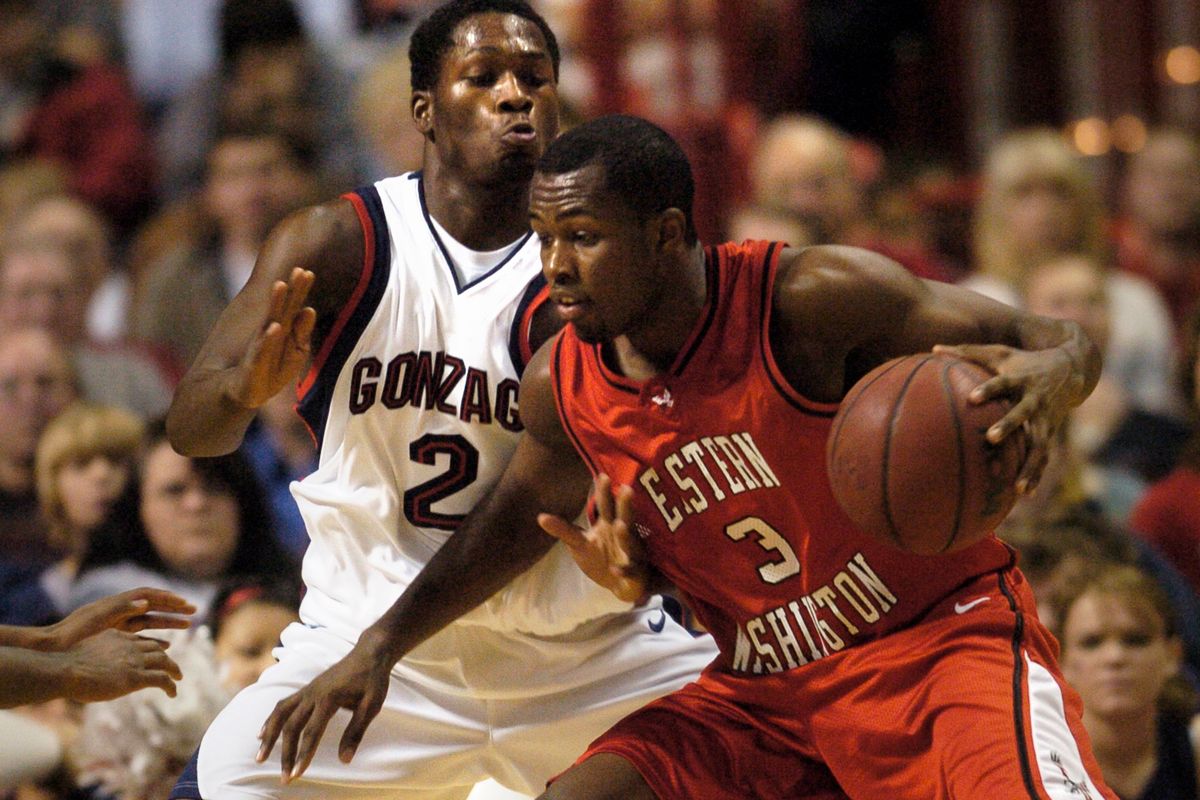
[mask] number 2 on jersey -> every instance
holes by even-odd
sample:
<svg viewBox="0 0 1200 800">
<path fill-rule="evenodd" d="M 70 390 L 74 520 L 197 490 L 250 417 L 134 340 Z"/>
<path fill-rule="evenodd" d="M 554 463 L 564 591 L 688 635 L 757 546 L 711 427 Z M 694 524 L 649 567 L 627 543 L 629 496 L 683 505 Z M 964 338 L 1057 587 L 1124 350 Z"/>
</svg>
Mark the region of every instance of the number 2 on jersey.
<svg viewBox="0 0 1200 800">
<path fill-rule="evenodd" d="M 433 505 L 470 485 L 477 479 L 479 456 L 477 449 L 461 435 L 426 434 L 411 443 L 409 449 L 410 458 L 417 463 L 435 466 L 439 456 L 448 456 L 449 461 L 447 469 L 437 476 L 405 491 L 403 501 L 404 514 L 413 525 L 446 530 L 455 530 L 466 514 L 447 514 L 432 510 Z"/>
<path fill-rule="evenodd" d="M 727 526 L 724 533 L 734 541 L 741 541 L 750 533 L 757 533 L 757 542 L 762 549 L 779 553 L 781 557 L 759 566 L 758 571 L 762 579 L 769 584 L 776 584 L 800 572 L 800 564 L 792 548 L 779 532 L 760 518 L 751 516 L 742 519 Z"/>
</svg>

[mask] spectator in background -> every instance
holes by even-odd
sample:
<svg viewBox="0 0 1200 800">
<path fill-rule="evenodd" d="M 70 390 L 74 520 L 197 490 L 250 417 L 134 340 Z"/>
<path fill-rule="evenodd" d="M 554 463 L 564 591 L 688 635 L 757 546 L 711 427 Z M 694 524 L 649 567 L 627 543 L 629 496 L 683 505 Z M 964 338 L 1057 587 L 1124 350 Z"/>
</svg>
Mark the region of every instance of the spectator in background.
<svg viewBox="0 0 1200 800">
<path fill-rule="evenodd" d="M 230 696 L 255 682 L 264 670 L 276 662 L 272 652 L 279 643 L 281 633 L 288 625 L 299 620 L 300 586 L 294 581 L 270 581 L 259 579 L 233 580 L 222 588 L 214 600 L 207 624 L 214 642 L 214 654 L 219 679 Z"/>
<path fill-rule="evenodd" d="M 115 407 L 76 403 L 51 420 L 38 441 L 35 466 L 38 501 L 48 528 L 48 541 L 65 556 L 39 577 L 38 586 L 45 595 L 46 605 L 56 610 L 65 609 L 70 588 L 95 531 L 108 520 L 118 499 L 126 492 L 139 456 L 145 428 L 143 421 L 131 412 Z"/>
<path fill-rule="evenodd" d="M 1130 158 L 1123 181 L 1122 216 L 1116 227 L 1119 266 L 1127 272 L 1149 280 L 1156 286 L 1169 306 L 1177 328 L 1185 326 L 1188 312 L 1200 302 L 1200 141 L 1195 134 L 1176 128 L 1161 128 L 1151 132 L 1144 147 Z"/>
<path fill-rule="evenodd" d="M 762 133 L 752 158 L 751 177 L 753 200 L 756 205 L 782 210 L 792 215 L 810 232 L 810 244 L 846 244 L 864 247 L 894 258 L 919 277 L 946 281 L 951 273 L 928 248 L 901 245 L 883 238 L 872 223 L 866 207 L 864 180 L 857 172 L 855 143 L 844 133 L 823 120 L 811 116 L 783 115 L 770 122 Z"/>
<path fill-rule="evenodd" d="M 741 206 L 733 210 L 726 222 L 727 235 L 730 241 L 737 242 L 752 240 L 783 241 L 794 247 L 803 247 L 812 243 L 813 238 L 807 227 L 796 216 L 776 207 L 753 204 Z"/>
<path fill-rule="evenodd" d="M 1196 591 L 1200 593 L 1200 308 L 1197 308 L 1184 326 L 1181 343 L 1180 382 L 1190 402 L 1191 437 L 1171 473 L 1148 488 L 1133 510 L 1130 522 L 1133 529 L 1169 559 L 1185 576 Z"/>
<path fill-rule="evenodd" d="M 37 443 L 46 425 L 78 396 L 76 380 L 67 352 L 48 333 L 38 330 L 0 331 L 0 494 L 0 584 L 7 583 L 13 570 L 33 569 L 39 572 L 62 556 L 63 552 L 52 544 L 40 513 L 35 488 L 34 466 Z"/>
<path fill-rule="evenodd" d="M 337 66 L 337 58 L 322 54 L 307 36 L 291 0 L 223 0 L 219 18 L 219 52 L 217 69 L 197 79 L 174 99 L 164 113 L 159 132 L 159 150 L 164 169 L 163 188 L 167 200 L 178 200 L 196 189 L 204 176 L 204 159 L 222 126 L 272 126 L 280 129 L 314 155 L 324 175 L 337 185 L 349 187 L 362 177 L 360 150 L 352 128 L 348 99 L 351 95 L 349 81 Z"/>
<path fill-rule="evenodd" d="M 0 329 L 38 328 L 49 332 L 67 349 L 78 377 L 81 394 L 90 401 L 124 407 L 146 417 L 164 412 L 170 402 L 175 381 L 173 376 L 147 351 L 134 346 L 114 343 L 100 345 L 89 338 L 87 328 L 90 276 L 88 264 L 76 253 L 53 244 L 15 241 L 0 250 Z"/>
<path fill-rule="evenodd" d="M 393 49 L 363 71 L 357 80 L 354 93 L 353 116 L 357 136 L 365 145 L 366 174 L 371 180 L 418 170 L 422 163 L 423 139 L 418 130 L 407 122 L 409 116 L 410 80 L 410 66 L 406 45 Z"/>
<path fill-rule="evenodd" d="M 291 483 L 304 478 L 318 467 L 316 444 L 312 434 L 296 409 L 297 392 L 294 384 L 276 395 L 261 406 L 243 441 L 243 451 L 266 492 L 276 537 L 286 550 L 298 560 L 303 556 L 309 541 L 309 536 L 297 503 L 291 492 Z"/>
<path fill-rule="evenodd" d="M 177 454 L 167 441 L 161 420 L 151 424 L 138 474 L 104 526 L 95 532 L 72 589 L 69 605 L 74 608 L 92 599 L 148 582 L 169 588 L 196 604 L 201 619 L 209 613 L 214 596 L 222 582 L 234 576 L 295 576 L 296 566 L 274 539 L 262 489 L 242 455 L 236 452 L 216 458 L 194 459 Z"/>
<path fill-rule="evenodd" d="M 122 234 L 129 232 L 148 212 L 155 198 L 155 170 L 152 142 L 139 105 L 122 69 L 110 59 L 102 47 L 78 45 L 79 40 L 55 35 L 42 15 L 35 0 L 6 0 L 0 6 L 0 82 L 8 88 L 3 105 L 8 133 L 0 141 L 4 154 L 33 156 L 62 166 L 72 192 L 97 207 Z"/>
<path fill-rule="evenodd" d="M 1148 483 L 1161 479 L 1172 467 L 1188 435 L 1188 426 L 1179 418 L 1132 407 L 1130 385 L 1157 378 L 1140 374 L 1145 365 L 1134 361 L 1124 383 L 1115 375 L 1112 363 L 1107 363 L 1095 390 L 1071 415 L 1069 441 L 1078 453 L 1088 494 L 1100 502 L 1107 514 L 1117 521 L 1127 521 L 1130 510 Z M 1025 279 L 1022 301 L 1029 311 L 1048 317 L 1069 319 L 1080 324 L 1106 356 L 1110 345 L 1111 320 L 1107 271 L 1098 263 L 1081 254 L 1056 256 L 1031 268 Z"/>
<path fill-rule="evenodd" d="M 1062 672 L 1083 699 L 1084 723 L 1106 782 L 1123 800 L 1188 800 L 1200 796 L 1197 766 L 1200 762 L 1200 725 L 1193 688 L 1180 677 L 1181 647 L 1171 608 L 1154 580 L 1134 567 L 1110 565 L 1079 576 L 1056 600 Z"/>
<path fill-rule="evenodd" d="M 207 171 L 201 196 L 204 230 L 185 246 L 165 255 L 158 263 L 147 264 L 146 272 L 139 276 L 131 318 L 131 331 L 135 337 L 168 350 L 179 363 L 189 366 L 223 308 L 245 283 L 270 229 L 291 211 L 312 200 L 316 183 L 302 150 L 292 138 L 276 129 L 253 126 L 227 128 L 218 135 L 207 158 Z"/>
<path fill-rule="evenodd" d="M 1075 252 L 1099 264 L 1109 264 L 1104 233 L 1104 211 L 1101 198 L 1088 172 L 1059 133 L 1051 129 L 1034 128 L 1010 133 L 990 151 L 985 165 L 974 227 L 974 270 L 961 284 L 1005 303 L 1021 306 L 1030 269 L 1055 257 Z M 1170 314 L 1155 288 L 1144 280 L 1120 271 L 1108 270 L 1105 279 L 1111 324 L 1104 368 L 1129 394 L 1131 407 L 1159 413 L 1177 413 L 1182 401 L 1173 385 L 1172 353 L 1174 348 Z"/>
<path fill-rule="evenodd" d="M 84 201 L 65 193 L 50 193 L 29 203 L 16 214 L 5 228 L 4 237 L 7 242 L 20 246 L 47 245 L 62 247 L 81 267 L 87 283 L 83 287 L 88 300 L 86 329 L 89 338 L 98 342 L 114 342 L 124 337 L 128 298 L 128 280 L 124 271 L 116 267 L 109 228 L 101 215 Z"/>
</svg>

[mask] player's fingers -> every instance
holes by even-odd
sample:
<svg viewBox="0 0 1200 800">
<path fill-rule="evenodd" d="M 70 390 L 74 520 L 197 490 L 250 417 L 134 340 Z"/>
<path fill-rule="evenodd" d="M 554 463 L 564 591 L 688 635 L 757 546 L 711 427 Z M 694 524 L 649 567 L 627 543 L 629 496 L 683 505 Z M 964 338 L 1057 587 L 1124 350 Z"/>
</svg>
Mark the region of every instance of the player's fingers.
<svg viewBox="0 0 1200 800">
<path fill-rule="evenodd" d="M 287 290 L 282 311 L 282 321 L 289 321 L 294 319 L 304 306 L 309 291 L 313 283 L 314 275 L 311 271 L 300 268 L 293 268 L 287 284 Z"/>
<path fill-rule="evenodd" d="M 373 692 L 368 692 L 355 709 L 351 719 L 344 732 L 339 745 L 339 759 L 344 763 L 349 763 L 352 759 L 358 748 L 368 726 L 378 713 L 382 703 L 381 698 L 376 698 Z"/>
<path fill-rule="evenodd" d="M 329 721 L 338 708 L 338 705 L 325 699 L 317 705 L 300 733 L 294 764 L 288 773 L 288 781 L 293 780 L 301 775 L 307 769 L 311 762 Z"/>
<path fill-rule="evenodd" d="M 1030 419 L 1037 406 L 1037 402 L 1033 397 L 1026 395 L 1019 401 L 998 421 L 988 428 L 986 435 L 987 441 L 995 445 L 1001 442 L 1015 431 L 1022 429 Z"/>
<path fill-rule="evenodd" d="M 292 343 L 295 348 L 306 353 L 310 347 L 311 336 L 316 320 L 316 311 L 311 307 L 306 306 L 299 311 L 292 329 Z"/>
<path fill-rule="evenodd" d="M 258 735 L 261 743 L 255 760 L 261 763 L 268 757 L 276 742 L 283 726 L 299 701 L 298 695 L 293 695 L 278 702 L 272 712 L 264 723 Z"/>
<path fill-rule="evenodd" d="M 606 474 L 602 473 L 595 478 L 593 495 L 595 499 L 595 506 L 598 519 L 606 522 L 612 520 L 614 515 L 614 506 L 611 485 L 611 480 Z"/>
<path fill-rule="evenodd" d="M 957 357 L 979 365 L 994 371 L 995 365 L 1011 354 L 1012 348 L 1005 345 L 989 344 L 964 344 L 960 345 L 934 345 L 933 353 Z"/>
<path fill-rule="evenodd" d="M 622 484 L 615 490 L 615 501 L 616 519 L 622 522 L 630 529 L 632 529 L 633 519 L 633 503 L 634 493 L 632 488 L 628 485 Z"/>
<path fill-rule="evenodd" d="M 141 614 L 127 619 L 119 625 L 121 631 L 136 633 L 145 630 L 186 629 L 190 627 L 190 620 L 183 616 L 177 616 L 166 614 Z"/>
<path fill-rule="evenodd" d="M 178 680 L 178 676 L 173 676 L 166 672 L 159 670 L 143 670 L 139 675 L 139 688 L 159 688 L 170 697 L 176 697 L 177 693 L 177 689 L 176 680 Z"/>
<path fill-rule="evenodd" d="M 588 540 L 584 531 L 566 520 L 553 514 L 540 513 L 537 518 L 539 526 L 548 534 L 561 541 L 573 550 L 586 548 Z"/>
<path fill-rule="evenodd" d="M 288 285 L 285 281 L 277 280 L 273 282 L 270 293 L 268 312 L 266 319 L 267 323 L 279 322 L 284 319 L 284 310 L 287 304 L 287 299 L 289 291 Z"/>
<path fill-rule="evenodd" d="M 281 764 L 281 775 L 284 783 L 290 782 L 296 775 L 297 754 L 299 738 L 313 712 L 313 706 L 307 702 L 303 702 L 294 709 L 282 727 L 280 734 Z"/>
</svg>

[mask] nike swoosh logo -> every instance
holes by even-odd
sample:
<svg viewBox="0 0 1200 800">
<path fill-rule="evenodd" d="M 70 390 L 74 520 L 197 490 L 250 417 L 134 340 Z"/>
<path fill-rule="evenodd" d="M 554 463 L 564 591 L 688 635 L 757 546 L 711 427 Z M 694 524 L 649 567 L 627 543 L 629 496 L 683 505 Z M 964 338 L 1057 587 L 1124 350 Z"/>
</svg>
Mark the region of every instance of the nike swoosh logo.
<svg viewBox="0 0 1200 800">
<path fill-rule="evenodd" d="M 664 630 L 666 621 L 666 615 L 664 610 L 660 608 L 659 610 L 660 614 L 659 620 L 653 621 L 648 620 L 648 626 L 653 633 L 660 633 Z"/>
<path fill-rule="evenodd" d="M 981 604 L 990 600 L 990 596 L 986 596 L 964 603 L 960 603 L 956 602 L 954 606 L 954 611 L 958 614 L 962 614 Z"/>
</svg>

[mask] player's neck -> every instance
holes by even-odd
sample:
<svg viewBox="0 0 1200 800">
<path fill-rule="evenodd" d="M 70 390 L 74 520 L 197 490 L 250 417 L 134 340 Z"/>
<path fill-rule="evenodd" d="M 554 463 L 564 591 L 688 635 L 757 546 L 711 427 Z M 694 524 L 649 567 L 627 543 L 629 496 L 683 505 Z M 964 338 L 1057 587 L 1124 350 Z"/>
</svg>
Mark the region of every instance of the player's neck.
<svg viewBox="0 0 1200 800">
<path fill-rule="evenodd" d="M 469 249 L 480 251 L 496 250 L 520 238 L 528 229 L 528 182 L 518 181 L 498 185 L 473 182 L 442 167 L 435 161 L 423 170 L 425 199 L 430 215 L 457 241 Z"/>
<path fill-rule="evenodd" d="M 648 380 L 669 370 L 699 323 L 707 298 L 707 273 L 703 248 L 697 245 L 689 251 L 687 266 L 679 270 L 677 280 L 664 282 L 664 294 L 657 299 L 655 308 L 649 310 L 644 324 L 613 341 L 609 353 L 621 374 L 635 381 Z"/>
</svg>

